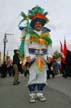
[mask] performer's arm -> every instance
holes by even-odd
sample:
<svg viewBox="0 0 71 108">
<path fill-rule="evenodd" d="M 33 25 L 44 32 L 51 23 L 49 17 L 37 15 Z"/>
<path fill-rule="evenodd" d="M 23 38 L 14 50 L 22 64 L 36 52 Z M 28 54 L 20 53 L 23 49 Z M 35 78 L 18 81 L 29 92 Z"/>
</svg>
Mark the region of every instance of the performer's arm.
<svg viewBox="0 0 71 108">
<path fill-rule="evenodd" d="M 48 55 L 47 53 L 48 57 L 52 58 L 52 46 L 49 45 L 48 48 Z"/>
<path fill-rule="evenodd" d="M 25 55 L 25 57 L 29 57 L 30 56 L 29 53 L 29 45 L 30 43 L 29 38 L 30 38 L 29 34 L 28 34 L 25 39 L 24 49 Z"/>
</svg>

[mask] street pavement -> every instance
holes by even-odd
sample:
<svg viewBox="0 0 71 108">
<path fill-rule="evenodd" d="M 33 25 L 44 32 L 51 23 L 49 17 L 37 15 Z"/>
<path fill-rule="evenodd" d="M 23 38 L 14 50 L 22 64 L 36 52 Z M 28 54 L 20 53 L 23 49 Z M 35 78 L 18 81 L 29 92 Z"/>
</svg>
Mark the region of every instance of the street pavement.
<svg viewBox="0 0 71 108">
<path fill-rule="evenodd" d="M 38 107 L 43 108 L 71 108 L 71 78 L 66 78 L 68 79 L 63 78 L 61 75 L 57 75 L 53 80 L 52 78 L 49 80 L 47 80 L 47 86 L 45 88 L 44 93 L 46 96 L 46 102 L 41 102 L 37 100 L 36 103 L 29 103 L 29 98 L 28 93 L 27 82 L 28 78 L 25 78 L 23 74 L 21 74 L 19 78 L 21 83 L 18 85 L 14 86 L 13 83 L 13 77 L 9 78 L 11 77 L 3 78 L 5 79 L 0 78 L 0 108 L 40 108 Z"/>
</svg>

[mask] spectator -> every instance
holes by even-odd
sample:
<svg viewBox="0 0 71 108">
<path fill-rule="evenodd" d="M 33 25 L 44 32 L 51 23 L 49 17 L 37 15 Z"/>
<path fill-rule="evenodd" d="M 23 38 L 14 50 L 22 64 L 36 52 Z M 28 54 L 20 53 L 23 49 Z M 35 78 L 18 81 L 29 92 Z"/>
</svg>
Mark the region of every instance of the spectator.
<svg viewBox="0 0 71 108">
<path fill-rule="evenodd" d="M 5 60 L 1 67 L 1 77 L 4 78 L 7 76 L 7 66 Z"/>
<path fill-rule="evenodd" d="M 19 68 L 20 62 L 19 55 L 19 51 L 15 49 L 14 51 L 13 62 L 14 75 L 14 80 L 13 85 L 18 85 L 20 83 L 19 80 Z"/>
<path fill-rule="evenodd" d="M 71 51 L 67 50 L 66 61 L 66 78 L 67 76 L 71 77 Z"/>
<path fill-rule="evenodd" d="M 50 76 L 51 74 L 53 79 L 55 75 L 54 74 L 54 69 L 53 65 L 52 60 L 49 56 L 47 59 L 47 79 L 50 79 Z"/>
</svg>

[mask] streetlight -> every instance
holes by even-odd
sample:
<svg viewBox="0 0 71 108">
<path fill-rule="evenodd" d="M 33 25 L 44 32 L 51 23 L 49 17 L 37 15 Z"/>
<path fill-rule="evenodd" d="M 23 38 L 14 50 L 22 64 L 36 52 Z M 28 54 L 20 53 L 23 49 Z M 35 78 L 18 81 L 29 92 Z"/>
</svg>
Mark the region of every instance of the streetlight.
<svg viewBox="0 0 71 108">
<path fill-rule="evenodd" d="M 6 49 L 6 43 L 8 42 L 7 37 L 7 35 L 15 35 L 13 34 L 6 33 L 5 32 L 3 41 L 4 43 L 4 50 L 3 61 L 7 60 L 6 59 L 5 55 Z"/>
</svg>

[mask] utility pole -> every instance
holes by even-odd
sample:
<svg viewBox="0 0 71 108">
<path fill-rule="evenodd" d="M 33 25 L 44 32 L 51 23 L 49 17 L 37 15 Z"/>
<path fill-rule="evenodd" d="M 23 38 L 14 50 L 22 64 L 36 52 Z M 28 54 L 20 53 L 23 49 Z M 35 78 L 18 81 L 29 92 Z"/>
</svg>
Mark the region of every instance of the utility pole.
<svg viewBox="0 0 71 108">
<path fill-rule="evenodd" d="M 6 51 L 6 43 L 8 42 L 7 37 L 7 35 L 15 35 L 13 34 L 6 33 L 5 32 L 3 41 L 4 43 L 4 52 L 3 59 L 3 63 L 6 59 L 6 53 L 5 55 Z"/>
</svg>

